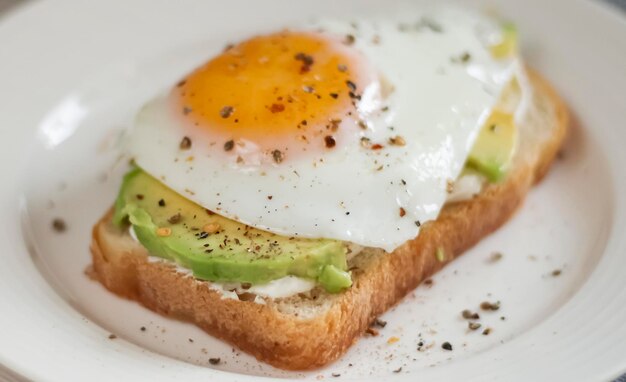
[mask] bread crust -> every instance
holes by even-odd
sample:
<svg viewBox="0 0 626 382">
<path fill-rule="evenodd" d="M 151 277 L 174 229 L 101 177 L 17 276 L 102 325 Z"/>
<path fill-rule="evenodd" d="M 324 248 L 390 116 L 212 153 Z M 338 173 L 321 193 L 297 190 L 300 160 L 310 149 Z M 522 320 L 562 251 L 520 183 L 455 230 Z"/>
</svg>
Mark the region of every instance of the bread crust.
<svg viewBox="0 0 626 382">
<path fill-rule="evenodd" d="M 301 370 L 321 367 L 339 358 L 367 329 L 375 318 L 399 301 L 419 284 L 507 221 L 521 204 L 530 187 L 546 174 L 564 139 L 568 124 L 568 110 L 550 85 L 536 74 L 530 73 L 535 91 L 548 99 L 554 110 L 554 126 L 549 138 L 538 144 L 535 160 L 515 168 L 503 183 L 488 186 L 473 199 L 445 206 L 437 220 L 425 224 L 417 238 L 406 243 L 390 254 L 375 256 L 363 266 L 353 270 L 354 285 L 346 291 L 331 297 L 330 307 L 320 314 L 309 318 L 300 318 L 293 314 L 282 313 L 272 305 L 224 298 L 221 293 L 190 277 L 184 276 L 168 263 L 150 261 L 146 249 L 131 240 L 120 240 L 125 234 L 112 225 L 110 213 L 105 215 L 94 228 L 91 247 L 94 275 L 107 289 L 121 296 L 138 301 L 146 307 L 162 314 L 192 322 L 214 336 L 226 341 L 261 360 L 282 369 Z M 439 249 L 445 258 L 435 255 Z"/>
</svg>

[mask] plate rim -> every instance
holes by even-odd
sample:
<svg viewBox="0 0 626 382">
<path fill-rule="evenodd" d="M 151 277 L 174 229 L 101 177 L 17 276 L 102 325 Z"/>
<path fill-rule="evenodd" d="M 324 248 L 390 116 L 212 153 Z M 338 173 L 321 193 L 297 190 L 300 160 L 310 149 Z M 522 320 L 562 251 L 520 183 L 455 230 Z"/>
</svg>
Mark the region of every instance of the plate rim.
<svg viewBox="0 0 626 382">
<path fill-rule="evenodd" d="M 0 20 L 0 31 L 4 29 L 5 24 L 11 23 L 26 22 L 24 19 L 28 19 L 32 13 L 51 7 L 50 2 L 28 2 L 8 11 Z M 581 0 L 577 0 L 575 4 L 579 5 L 583 3 L 596 9 L 606 17 L 610 17 L 613 22 L 617 22 L 626 31 L 626 17 L 618 13 L 619 9 L 605 3 L 593 2 L 585 2 Z M 27 373 L 23 376 L 19 369 L 13 369 L 10 364 L 6 364 L 7 358 L 0 346 L 0 368 L 2 367 L 22 378 L 26 378 Z M 607 251 L 612 242 L 617 229 L 616 224 L 618 218 L 616 215 L 613 226 L 613 231 L 607 241 Z M 235 375 L 233 378 L 241 380 L 256 380 L 264 377 L 255 377 Z M 597 267 L 580 289 L 577 294 L 587 287 L 591 279 L 597 272 Z M 209 369 L 211 373 L 214 372 L 221 377 L 225 376 L 224 372 L 217 370 Z M 624 371 L 626 371 L 626 362 L 621 367 L 621 371 L 612 377 L 618 377 Z M 575 297 L 574 295 L 566 304 L 571 304 Z M 556 312 L 548 319 L 552 319 L 558 313 Z M 36 375 L 36 377 L 48 377 L 45 375 Z M 624 219 L 623 214 L 618 217 Z M 228 373 L 226 374 L 231 376 L 234 374 Z M 31 377 L 35 377 L 34 373 Z"/>
</svg>

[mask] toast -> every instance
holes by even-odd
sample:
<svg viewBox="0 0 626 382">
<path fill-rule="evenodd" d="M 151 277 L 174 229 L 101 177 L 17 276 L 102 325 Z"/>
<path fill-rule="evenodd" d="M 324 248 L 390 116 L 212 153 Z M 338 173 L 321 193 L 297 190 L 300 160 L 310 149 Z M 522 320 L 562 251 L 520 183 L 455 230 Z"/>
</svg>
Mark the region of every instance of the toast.
<svg viewBox="0 0 626 382">
<path fill-rule="evenodd" d="M 566 134 L 568 123 L 568 110 L 550 85 L 535 73 L 528 73 L 534 94 L 526 124 L 520 127 L 519 145 L 511 168 L 504 182 L 486 185 L 481 193 L 468 200 L 447 204 L 436 220 L 423 224 L 419 235 L 389 254 L 381 250 L 367 248 L 348 261 L 354 284 L 341 294 L 329 294 L 318 288 L 308 293 L 280 299 L 266 299 L 261 304 L 243 295 L 237 299 L 227 298 L 208 284 L 178 270 L 174 264 L 166 261 L 153 261 L 144 247 L 132 239 L 127 230 L 121 230 L 112 224 L 110 211 L 94 227 L 91 248 L 93 262 L 92 275 L 112 292 L 139 302 L 148 308 L 165 315 L 192 322 L 214 336 L 224 340 L 263 361 L 282 369 L 301 370 L 321 367 L 339 358 L 368 328 L 374 319 L 399 301 L 419 284 L 507 221 L 521 204 L 532 185 L 542 179 L 558 152 Z"/>
</svg>

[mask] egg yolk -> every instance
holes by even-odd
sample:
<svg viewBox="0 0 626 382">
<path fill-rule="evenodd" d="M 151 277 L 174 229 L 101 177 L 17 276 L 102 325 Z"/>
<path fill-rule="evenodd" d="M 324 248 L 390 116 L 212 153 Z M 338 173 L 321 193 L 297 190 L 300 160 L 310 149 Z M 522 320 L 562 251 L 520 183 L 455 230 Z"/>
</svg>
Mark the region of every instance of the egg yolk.
<svg viewBox="0 0 626 382">
<path fill-rule="evenodd" d="M 358 129 L 358 106 L 364 90 L 372 80 L 370 72 L 364 69 L 363 59 L 348 42 L 327 37 L 317 33 L 283 31 L 278 33 L 256 37 L 225 49 L 220 55 L 214 58 L 182 80 L 173 90 L 177 111 L 193 128 L 207 132 L 218 148 L 224 148 L 227 152 L 241 144 L 253 145 L 257 150 L 276 154 L 276 150 L 280 150 L 281 160 L 285 152 L 308 151 L 334 148 L 341 145 L 348 133 L 340 129 Z"/>
</svg>

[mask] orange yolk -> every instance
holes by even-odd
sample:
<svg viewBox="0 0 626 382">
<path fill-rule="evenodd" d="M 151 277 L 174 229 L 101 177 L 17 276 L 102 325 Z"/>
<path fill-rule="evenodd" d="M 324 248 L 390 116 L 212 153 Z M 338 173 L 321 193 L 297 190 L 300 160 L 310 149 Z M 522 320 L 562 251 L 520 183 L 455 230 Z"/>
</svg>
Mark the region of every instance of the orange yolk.
<svg viewBox="0 0 626 382">
<path fill-rule="evenodd" d="M 195 128 L 208 132 L 219 148 L 223 142 L 227 151 L 239 143 L 244 142 L 252 143 L 258 150 L 269 152 L 278 149 L 292 152 L 310 147 L 330 149 L 341 143 L 342 132 L 338 132 L 342 119 L 357 119 L 357 108 L 360 96 L 370 79 L 359 67 L 359 56 L 351 48 L 339 41 L 313 33 L 283 31 L 279 33 L 254 38 L 230 47 L 181 81 L 173 92 L 178 113 Z"/>
</svg>

